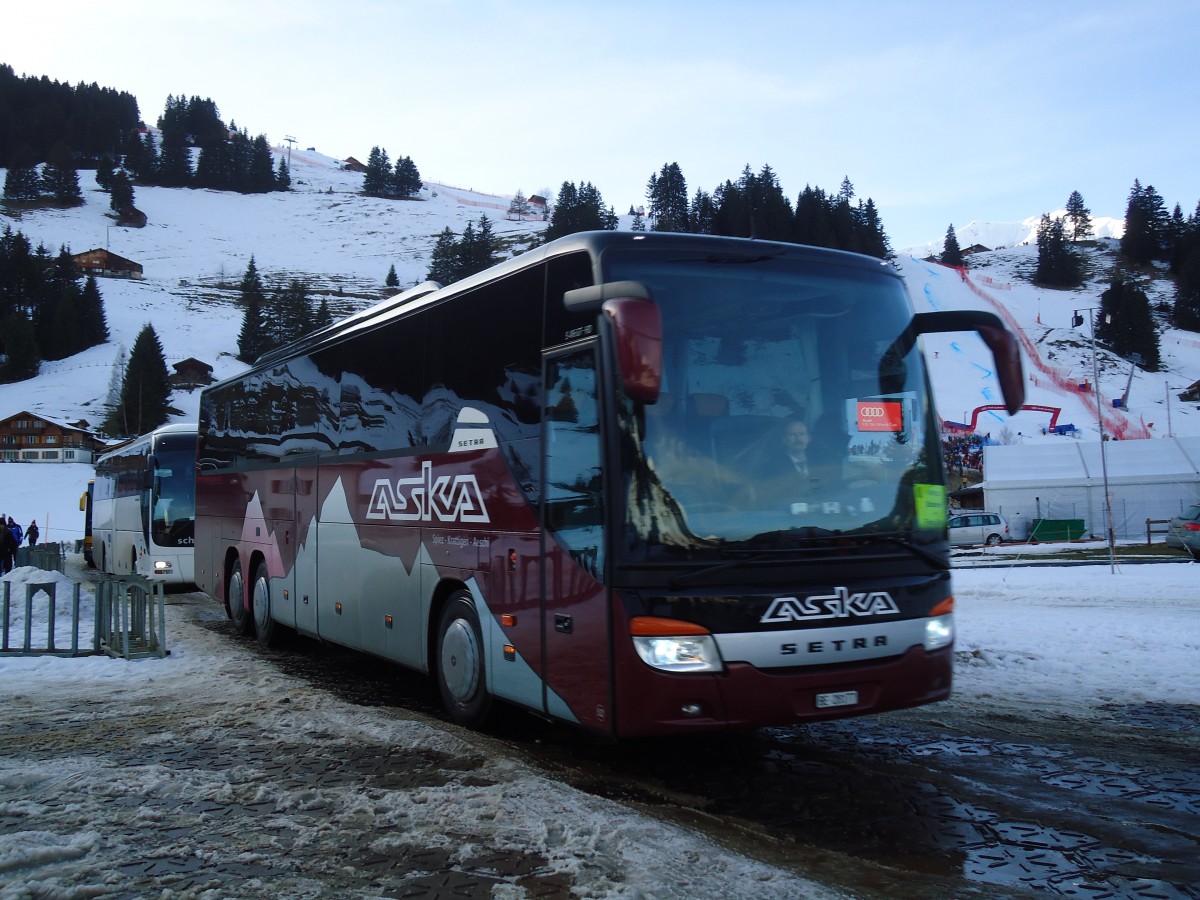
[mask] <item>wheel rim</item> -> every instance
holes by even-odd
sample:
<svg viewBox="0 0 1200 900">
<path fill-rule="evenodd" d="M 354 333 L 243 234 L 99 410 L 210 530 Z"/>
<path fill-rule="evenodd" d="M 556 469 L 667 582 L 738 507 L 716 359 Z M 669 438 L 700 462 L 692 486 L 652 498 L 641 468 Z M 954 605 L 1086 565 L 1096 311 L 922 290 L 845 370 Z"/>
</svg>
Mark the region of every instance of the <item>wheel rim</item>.
<svg viewBox="0 0 1200 900">
<path fill-rule="evenodd" d="M 253 587 L 252 606 L 256 625 L 260 631 L 268 625 L 270 614 L 270 601 L 269 588 L 266 576 L 264 575 L 255 579 Z"/>
<path fill-rule="evenodd" d="M 238 619 L 244 607 L 244 601 L 242 585 L 242 579 L 240 570 L 236 569 L 230 575 L 227 595 L 228 607 L 228 611 L 231 619 Z"/>
<path fill-rule="evenodd" d="M 474 695 L 478 684 L 480 667 L 480 655 L 475 633 L 470 624 L 462 619 L 456 619 L 447 629 L 442 641 L 440 665 L 443 681 L 452 699 L 457 703 L 462 704 L 470 701 Z"/>
</svg>

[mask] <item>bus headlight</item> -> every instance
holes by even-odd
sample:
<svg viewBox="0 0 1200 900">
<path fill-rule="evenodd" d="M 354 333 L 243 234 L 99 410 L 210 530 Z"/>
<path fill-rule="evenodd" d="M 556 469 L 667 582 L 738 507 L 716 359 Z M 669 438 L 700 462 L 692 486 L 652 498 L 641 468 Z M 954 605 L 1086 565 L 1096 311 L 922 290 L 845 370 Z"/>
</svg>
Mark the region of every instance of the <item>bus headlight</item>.
<svg viewBox="0 0 1200 900">
<path fill-rule="evenodd" d="M 173 571 L 173 566 L 171 562 L 167 560 L 155 560 L 153 564 L 153 572 L 157 575 L 164 575 L 169 574 Z"/>
<path fill-rule="evenodd" d="M 953 618 L 952 614 L 932 617 L 926 620 L 924 646 L 926 650 L 931 651 L 950 645 L 954 639 Z"/>
<path fill-rule="evenodd" d="M 642 660 L 654 668 L 672 672 L 715 672 L 721 669 L 720 659 L 712 636 L 652 637 L 633 637 L 634 646 Z"/>
<path fill-rule="evenodd" d="M 707 629 L 692 622 L 652 616 L 638 616 L 630 620 L 630 632 L 635 649 L 642 660 L 651 667 L 670 672 L 719 672 L 722 668 L 720 656 L 714 639 Z"/>
</svg>

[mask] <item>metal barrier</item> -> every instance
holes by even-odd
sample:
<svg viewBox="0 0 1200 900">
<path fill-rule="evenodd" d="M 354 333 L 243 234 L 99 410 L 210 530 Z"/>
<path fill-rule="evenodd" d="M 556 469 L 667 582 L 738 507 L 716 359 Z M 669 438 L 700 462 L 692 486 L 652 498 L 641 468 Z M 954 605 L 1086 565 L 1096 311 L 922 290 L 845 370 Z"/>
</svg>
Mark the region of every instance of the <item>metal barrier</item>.
<svg viewBox="0 0 1200 900">
<path fill-rule="evenodd" d="M 33 547 L 23 546 L 17 550 L 15 556 L 15 566 L 30 566 L 47 571 L 57 571 L 63 574 L 65 557 L 64 546 L 60 543 L 37 544 Z"/>
<path fill-rule="evenodd" d="M 111 656 L 129 659 L 151 657 L 165 657 L 169 652 L 166 645 L 165 612 L 165 594 L 163 584 L 138 576 L 113 577 L 103 576 L 96 584 L 96 614 L 99 649 Z"/>
<path fill-rule="evenodd" d="M 89 623 L 89 645 L 80 647 L 81 609 L 81 584 L 73 583 L 70 620 L 70 647 L 59 647 L 57 631 L 60 614 L 56 595 L 59 582 L 26 583 L 19 645 L 14 645 L 11 633 L 15 611 L 12 598 L 12 582 L 2 582 L 2 600 L 0 604 L 0 653 L 7 655 L 40 655 L 79 656 L 92 655 L 100 652 L 98 632 L 94 615 Z M 35 628 L 35 600 L 41 593 L 47 596 L 45 641 L 35 640 L 35 631 L 41 636 L 41 627 Z"/>
<path fill-rule="evenodd" d="M 115 658 L 131 659 L 167 656 L 165 617 L 165 595 L 163 585 L 138 576 L 120 577 L 102 576 L 95 584 L 95 603 L 87 610 L 81 600 L 81 584 L 73 582 L 68 625 L 64 623 L 68 612 L 60 607 L 57 589 L 63 582 L 26 583 L 23 606 L 12 597 L 13 582 L 0 582 L 0 654 L 25 656 L 50 655 L 69 657 L 106 654 Z M 69 628 L 69 648 L 67 636 L 58 632 Z M 81 644 L 81 631 L 87 643 Z"/>
</svg>

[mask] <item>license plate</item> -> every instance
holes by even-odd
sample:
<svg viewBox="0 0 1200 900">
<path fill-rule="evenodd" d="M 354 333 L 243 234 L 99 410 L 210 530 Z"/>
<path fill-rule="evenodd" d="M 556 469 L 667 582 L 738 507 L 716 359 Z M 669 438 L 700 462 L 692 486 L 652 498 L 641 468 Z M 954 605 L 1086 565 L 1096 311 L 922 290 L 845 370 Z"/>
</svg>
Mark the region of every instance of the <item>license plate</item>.
<svg viewBox="0 0 1200 900">
<path fill-rule="evenodd" d="M 858 691 L 851 691 L 821 693 L 816 696 L 816 708 L 829 708 L 847 706 L 857 704 L 859 700 Z"/>
</svg>

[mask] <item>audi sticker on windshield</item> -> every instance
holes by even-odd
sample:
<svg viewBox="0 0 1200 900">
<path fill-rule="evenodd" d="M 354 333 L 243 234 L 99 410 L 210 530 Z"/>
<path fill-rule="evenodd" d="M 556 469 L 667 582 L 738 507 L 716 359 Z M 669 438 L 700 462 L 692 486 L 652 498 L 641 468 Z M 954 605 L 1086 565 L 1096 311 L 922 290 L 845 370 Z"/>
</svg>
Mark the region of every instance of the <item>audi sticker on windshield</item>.
<svg viewBox="0 0 1200 900">
<path fill-rule="evenodd" d="M 860 432 L 888 432 L 897 433 L 903 431 L 903 409 L 901 401 L 889 400 L 859 400 L 857 404 L 857 427 Z"/>
</svg>

